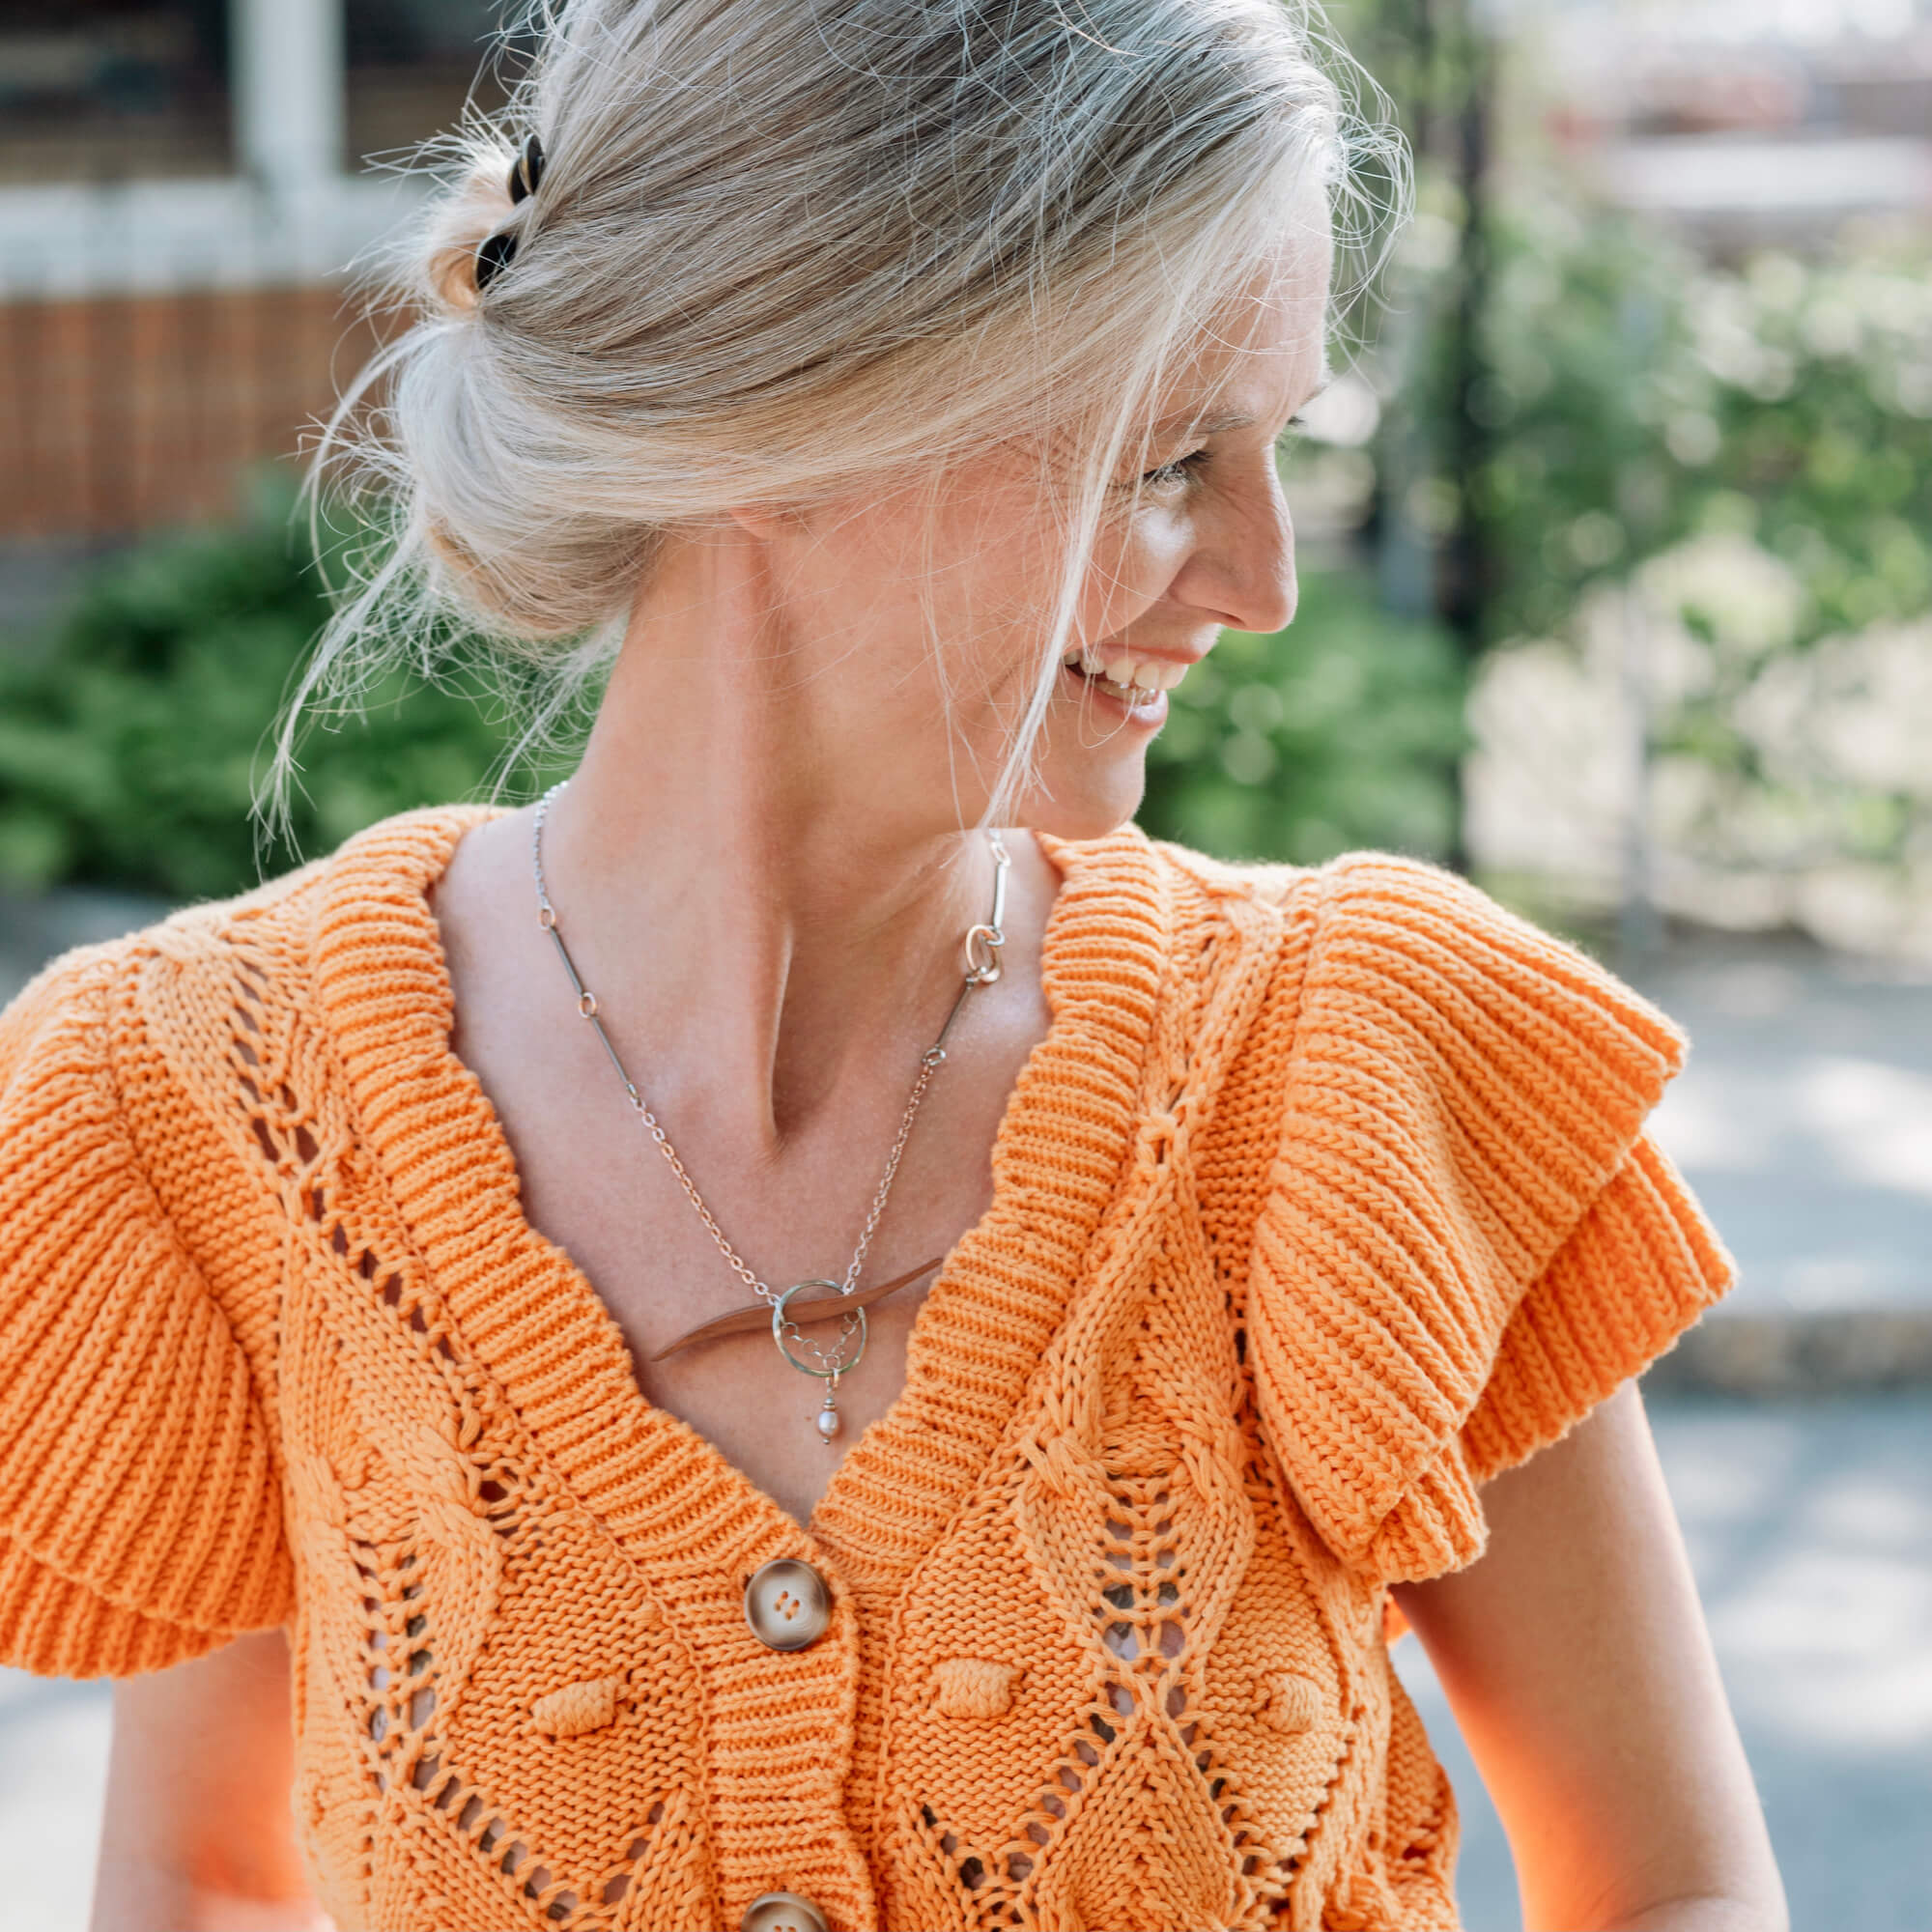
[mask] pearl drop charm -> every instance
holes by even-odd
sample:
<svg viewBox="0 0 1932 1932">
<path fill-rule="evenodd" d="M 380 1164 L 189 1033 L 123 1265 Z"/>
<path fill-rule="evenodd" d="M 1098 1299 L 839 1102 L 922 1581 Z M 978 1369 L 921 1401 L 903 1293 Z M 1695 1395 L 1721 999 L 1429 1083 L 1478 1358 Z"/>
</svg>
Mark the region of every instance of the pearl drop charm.
<svg viewBox="0 0 1932 1932">
<path fill-rule="evenodd" d="M 842 1419 L 833 1403 L 832 1397 L 828 1394 L 825 1404 L 814 1419 L 814 1426 L 823 1439 L 829 1441 L 840 1433 L 842 1426 Z"/>
</svg>

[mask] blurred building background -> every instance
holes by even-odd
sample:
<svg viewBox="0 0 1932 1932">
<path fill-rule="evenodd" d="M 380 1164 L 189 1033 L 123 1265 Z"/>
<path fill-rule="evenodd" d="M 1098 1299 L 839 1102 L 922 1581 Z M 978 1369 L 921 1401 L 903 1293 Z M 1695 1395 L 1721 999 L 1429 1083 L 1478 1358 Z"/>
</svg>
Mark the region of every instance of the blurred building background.
<svg viewBox="0 0 1932 1932">
<path fill-rule="evenodd" d="M 1543 915 L 1647 944 L 1669 918 L 1742 930 L 1794 929 L 1871 954 L 1932 962 L 1932 18 L 1923 0 L 1783 0 L 1772 10 L 1576 0 L 1341 0 L 1337 19 L 1396 105 L 1418 155 L 1419 213 L 1355 325 L 1362 346 L 1287 465 L 1313 595 L 1291 643 L 1227 650 L 1184 690 L 1154 760 L 1149 824 L 1223 850 L 1315 861 L 1350 844 L 1392 844 L 1450 860 Z M 42 726 L 38 746 L 0 737 L 0 880 L 25 890 L 75 880 L 190 895 L 220 890 L 251 859 L 232 838 L 269 704 L 321 612 L 317 581 L 278 520 L 298 447 L 375 343 L 347 291 L 422 184 L 397 166 L 466 105 L 495 106 L 517 48 L 492 52 L 493 0 L 14 0 L 0 8 L 0 625 L 12 709 Z M 189 798 L 138 756 L 110 762 L 139 779 L 148 835 L 131 849 L 112 832 L 130 791 L 46 745 L 76 721 L 78 669 L 96 671 L 87 741 L 192 715 L 223 779 L 199 774 Z M 452 773 L 349 731 L 330 749 L 299 838 L 328 840 Z M 227 669 L 249 687 L 213 746 L 196 668 L 252 609 L 277 618 Z M 473 732 L 442 718 L 433 732 L 474 755 Z M 115 600 L 133 568 L 140 615 Z"/>
<path fill-rule="evenodd" d="M 288 454 L 298 427 L 327 406 L 369 345 L 342 305 L 344 267 L 391 226 L 407 187 L 379 165 L 455 119 L 477 78 L 488 12 L 473 0 L 79 0 L 39 6 L 14 0 L 0 10 L 0 428 L 12 457 L 0 478 L 0 542 L 7 554 L 1 618 L 41 607 L 81 557 L 147 531 L 233 517 L 248 464 Z"/>
<path fill-rule="evenodd" d="M 1793 1893 L 1796 1922 L 1902 1928 L 1923 1922 L 1923 1823 L 1932 1783 L 1932 0 L 1335 0 L 1336 26 L 1390 95 L 1417 156 L 1417 208 L 1285 469 L 1302 552 L 1301 614 L 1281 638 L 1229 637 L 1181 688 L 1150 762 L 1149 829 L 1229 854 L 1312 862 L 1366 844 L 1439 859 L 1606 957 L 1690 1028 L 1697 1052 L 1657 1122 L 1742 1261 L 1741 1288 L 1646 1378 L 1669 1476 Z M 0 999 L 53 952 L 321 852 L 383 812 L 474 792 L 507 746 L 503 718 L 454 691 L 393 680 L 359 719 L 306 740 L 293 845 L 258 854 L 248 814 L 271 723 L 326 609 L 314 559 L 289 511 L 300 446 L 387 325 L 359 317 L 351 284 L 419 192 L 395 164 L 516 71 L 489 0 L 0 0 Z M 43 1853 L 0 1915 L 50 1929 L 82 1925 L 106 1724 L 101 1690 L 0 1677 L 0 1823 Z M 1517 1923 L 1506 1848 L 1464 1759 L 1464 1912 L 1476 1932 Z M 1452 1756 L 1455 1726 L 1411 1640 L 1399 1659 Z"/>
</svg>

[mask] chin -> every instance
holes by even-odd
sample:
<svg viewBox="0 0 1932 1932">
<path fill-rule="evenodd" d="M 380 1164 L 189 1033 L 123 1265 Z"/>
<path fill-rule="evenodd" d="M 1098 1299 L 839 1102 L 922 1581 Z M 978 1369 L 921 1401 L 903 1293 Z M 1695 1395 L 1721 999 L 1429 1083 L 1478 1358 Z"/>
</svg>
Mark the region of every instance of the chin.
<svg viewBox="0 0 1932 1932">
<path fill-rule="evenodd" d="M 1025 796 L 1015 817 L 1024 828 L 1065 840 L 1094 839 L 1118 829 L 1138 811 L 1145 790 L 1144 749 L 1136 747 L 1131 753 L 1104 759 L 1091 753 L 1067 771 L 1061 761 L 1049 761 L 1038 784 Z"/>
</svg>

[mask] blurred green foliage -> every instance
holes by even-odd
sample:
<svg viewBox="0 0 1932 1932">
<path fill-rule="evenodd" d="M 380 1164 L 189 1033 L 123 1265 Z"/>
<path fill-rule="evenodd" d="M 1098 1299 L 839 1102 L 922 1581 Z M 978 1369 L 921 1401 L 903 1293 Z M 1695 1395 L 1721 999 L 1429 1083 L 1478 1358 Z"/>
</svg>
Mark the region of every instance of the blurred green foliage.
<svg viewBox="0 0 1932 1932">
<path fill-rule="evenodd" d="M 1465 400 L 1487 434 L 1478 467 L 1461 485 L 1487 535 L 1492 563 L 1481 630 L 1484 642 L 1556 634 L 1589 587 L 1694 534 L 1719 528 L 1749 536 L 1794 569 L 1807 599 L 1792 646 L 1932 608 L 1932 283 L 1921 248 L 1813 261 L 1765 250 L 1739 267 L 1708 267 L 1655 229 L 1626 216 L 1539 201 L 1492 214 L 1492 281 L 1480 314 L 1481 374 Z M 1448 370 L 1431 371 L 1432 409 L 1443 408 Z"/>
<path fill-rule="evenodd" d="M 156 538 L 98 570 L 54 635 L 31 650 L 0 650 L 0 884 L 30 890 L 73 880 L 186 899 L 232 894 L 323 851 L 385 813 L 472 794 L 508 741 L 500 706 L 480 684 L 437 688 L 398 672 L 368 693 L 366 716 L 312 721 L 290 805 L 295 844 L 269 846 L 258 873 L 250 800 L 270 753 L 270 724 L 327 610 L 322 584 L 288 519 L 268 509 L 231 530 Z"/>
<path fill-rule="evenodd" d="M 1346 849 L 1377 846 L 1442 860 L 1455 845 L 1458 762 L 1465 747 L 1463 660 L 1441 626 L 1396 618 L 1378 606 L 1367 582 L 1350 572 L 1303 574 L 1296 617 L 1290 630 L 1271 636 L 1229 632 L 1171 696 L 1169 721 L 1149 752 L 1147 797 L 1138 820 L 1151 833 L 1227 857 L 1318 863 Z"/>
<path fill-rule="evenodd" d="M 1387 321 L 1369 361 L 1383 405 L 1371 542 L 1392 601 L 1444 615 L 1472 655 L 1512 639 L 1561 636 L 1589 591 L 1696 534 L 1746 534 L 1795 571 L 1807 605 L 1787 648 L 1932 610 L 1932 278 L 1925 223 L 1851 222 L 1815 253 L 1770 248 L 1713 261 L 1659 218 L 1602 205 L 1600 186 L 1542 135 L 1537 35 L 1472 0 L 1335 0 L 1330 17 L 1388 95 L 1415 156 L 1416 218 L 1400 242 L 1384 283 Z"/>
<path fill-rule="evenodd" d="M 1837 249 L 1809 257 L 1764 247 L 1732 262 L 1705 262 L 1657 229 L 1624 214 L 1534 200 L 1489 213 L 1492 281 L 1478 314 L 1478 379 L 1462 393 L 1482 433 L 1460 486 L 1483 564 L 1477 687 L 1507 673 L 1506 646 L 1554 639 L 1582 666 L 1613 602 L 1634 593 L 1646 634 L 1651 831 L 1674 874 L 1705 879 L 1694 902 L 1709 907 L 1719 879 L 1812 878 L 1803 901 L 1841 943 L 1878 944 L 1932 883 L 1932 756 L 1908 749 L 1932 724 L 1921 659 L 1932 598 L 1932 275 L 1925 236 L 1847 232 Z M 1454 387 L 1455 358 L 1441 353 L 1421 407 L 1441 411 Z M 1600 662 L 1575 701 L 1618 704 Z M 1886 909 L 1851 925 L 1830 895 Z M 1438 473 L 1431 487 L 1452 499 L 1459 482 Z"/>
<path fill-rule="evenodd" d="M 270 725 L 327 611 L 319 576 L 285 515 L 265 512 L 230 531 L 157 538 L 99 570 L 55 635 L 31 653 L 0 652 L 0 883 L 23 890 L 78 881 L 185 898 L 225 895 L 333 846 L 367 823 L 395 810 L 475 795 L 509 749 L 518 715 L 497 685 L 460 672 L 434 686 L 397 671 L 369 694 L 366 716 L 316 722 L 302 742 L 300 781 L 291 800 L 295 844 L 269 848 L 258 870 L 249 804 L 270 754 Z M 1438 631 L 1384 619 L 1361 582 L 1339 576 L 1305 579 L 1296 624 L 1276 639 L 1231 634 L 1175 696 L 1170 723 L 1153 748 L 1144 822 L 1151 831 L 1235 856 L 1317 860 L 1350 845 L 1384 844 L 1431 856 L 1449 849 L 1461 732 L 1461 662 Z M 520 795 L 568 769 L 539 760 L 517 769 Z"/>
</svg>

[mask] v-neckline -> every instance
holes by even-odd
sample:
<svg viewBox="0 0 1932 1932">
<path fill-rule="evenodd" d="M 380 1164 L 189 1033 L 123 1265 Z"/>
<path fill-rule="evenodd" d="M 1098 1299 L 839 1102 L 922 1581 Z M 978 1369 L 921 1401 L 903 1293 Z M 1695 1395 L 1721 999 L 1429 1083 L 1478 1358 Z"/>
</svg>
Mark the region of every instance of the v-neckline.
<svg viewBox="0 0 1932 1932">
<path fill-rule="evenodd" d="M 453 1052 L 453 979 L 429 895 L 465 832 L 511 808 L 465 803 L 398 813 L 351 838 L 328 862 L 313 950 L 316 992 L 354 1095 L 358 1130 L 456 1326 L 577 1497 L 639 1561 L 662 1570 L 836 1549 L 850 1563 L 895 1570 L 917 1558 L 993 1447 L 1058 1324 L 1130 1152 L 1141 1072 L 1159 995 L 1170 918 L 1165 877 L 1147 837 L 1131 824 L 1094 840 L 1040 839 L 1062 879 L 1042 938 L 1040 973 L 1050 1019 L 1009 1093 L 992 1150 L 993 1189 L 988 1208 L 948 1253 L 912 1321 L 904 1387 L 845 1451 L 804 1524 L 696 1428 L 642 1392 L 621 1328 L 588 1275 L 524 1214 L 521 1178 L 500 1119 L 475 1072 Z"/>
</svg>

